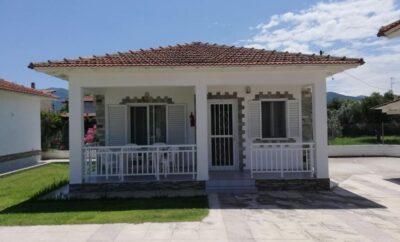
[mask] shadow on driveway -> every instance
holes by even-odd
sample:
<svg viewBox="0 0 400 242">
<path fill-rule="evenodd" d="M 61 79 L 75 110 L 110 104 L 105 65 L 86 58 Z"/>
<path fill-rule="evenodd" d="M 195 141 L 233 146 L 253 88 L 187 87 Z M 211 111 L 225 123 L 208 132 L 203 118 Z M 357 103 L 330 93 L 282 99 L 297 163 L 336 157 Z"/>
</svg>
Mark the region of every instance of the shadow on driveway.
<svg viewBox="0 0 400 242">
<path fill-rule="evenodd" d="M 337 187 L 329 191 L 267 191 L 250 194 L 218 194 L 221 209 L 238 209 L 242 208 L 253 209 L 356 209 L 379 208 L 385 208 L 385 207 L 375 202 L 339 187 Z"/>
</svg>

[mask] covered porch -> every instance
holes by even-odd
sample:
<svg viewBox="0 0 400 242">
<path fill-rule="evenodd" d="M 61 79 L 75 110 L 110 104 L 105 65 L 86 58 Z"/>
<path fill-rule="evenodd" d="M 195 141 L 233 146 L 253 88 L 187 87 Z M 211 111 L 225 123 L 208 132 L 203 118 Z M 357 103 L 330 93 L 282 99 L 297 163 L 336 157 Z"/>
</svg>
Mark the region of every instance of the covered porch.
<svg viewBox="0 0 400 242">
<path fill-rule="evenodd" d="M 315 125 L 315 98 L 314 85 L 236 85 L 227 86 L 215 85 L 175 86 L 133 86 L 87 87 L 81 88 L 80 97 L 89 94 L 95 96 L 97 124 L 97 141 L 92 144 L 86 144 L 82 140 L 80 148 L 82 183 L 123 183 L 157 181 L 187 181 L 269 179 L 308 179 L 317 177 L 316 146 L 314 141 Z M 71 122 L 77 121 L 73 120 L 73 107 L 70 107 Z M 81 109 L 78 115 L 80 122 L 83 114 Z"/>
</svg>

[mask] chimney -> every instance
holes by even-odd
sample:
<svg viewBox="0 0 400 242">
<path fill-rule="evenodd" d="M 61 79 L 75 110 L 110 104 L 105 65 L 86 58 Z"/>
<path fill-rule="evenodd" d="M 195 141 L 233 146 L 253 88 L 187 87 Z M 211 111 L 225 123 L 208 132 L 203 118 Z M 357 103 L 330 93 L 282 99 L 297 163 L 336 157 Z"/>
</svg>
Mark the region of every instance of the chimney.
<svg viewBox="0 0 400 242">
<path fill-rule="evenodd" d="M 36 89 L 36 87 L 35 82 L 31 82 L 31 87 L 32 89 Z"/>
</svg>

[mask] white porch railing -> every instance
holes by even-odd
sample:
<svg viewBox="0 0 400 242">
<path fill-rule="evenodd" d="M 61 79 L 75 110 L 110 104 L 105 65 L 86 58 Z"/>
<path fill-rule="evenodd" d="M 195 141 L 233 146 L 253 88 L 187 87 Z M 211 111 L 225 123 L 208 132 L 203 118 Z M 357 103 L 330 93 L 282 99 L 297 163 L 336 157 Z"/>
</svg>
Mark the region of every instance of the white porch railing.
<svg viewBox="0 0 400 242">
<path fill-rule="evenodd" d="M 315 143 L 252 143 L 250 152 L 251 170 L 251 174 L 252 178 L 256 173 L 279 173 L 282 179 L 286 173 L 313 173 L 314 171 Z"/>
<path fill-rule="evenodd" d="M 191 175 L 195 180 L 196 172 L 196 145 L 166 145 L 128 146 L 89 146 L 83 147 L 83 175 L 86 182 L 91 178 L 102 178 L 117 177 L 123 182 L 125 177 L 144 176 L 153 176 L 159 181 L 160 176 L 177 175 Z"/>
</svg>

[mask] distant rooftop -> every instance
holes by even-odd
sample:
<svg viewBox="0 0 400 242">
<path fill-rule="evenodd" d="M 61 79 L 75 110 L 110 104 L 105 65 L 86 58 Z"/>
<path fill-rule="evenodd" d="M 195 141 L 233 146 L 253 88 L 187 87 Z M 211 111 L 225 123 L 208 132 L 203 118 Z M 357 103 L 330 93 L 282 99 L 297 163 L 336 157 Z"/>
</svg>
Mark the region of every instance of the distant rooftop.
<svg viewBox="0 0 400 242">
<path fill-rule="evenodd" d="M 379 31 L 377 35 L 379 37 L 383 36 L 387 36 L 388 33 L 391 32 L 396 29 L 400 28 L 400 20 L 398 20 L 396 21 L 391 23 L 387 25 L 383 26 L 379 29 Z"/>
<path fill-rule="evenodd" d="M 32 95 L 38 96 L 55 99 L 58 99 L 58 97 L 50 93 L 38 90 L 33 88 L 25 87 L 25 86 L 10 82 L 3 79 L 0 79 L 0 90 L 4 90 L 14 92 Z"/>
</svg>

